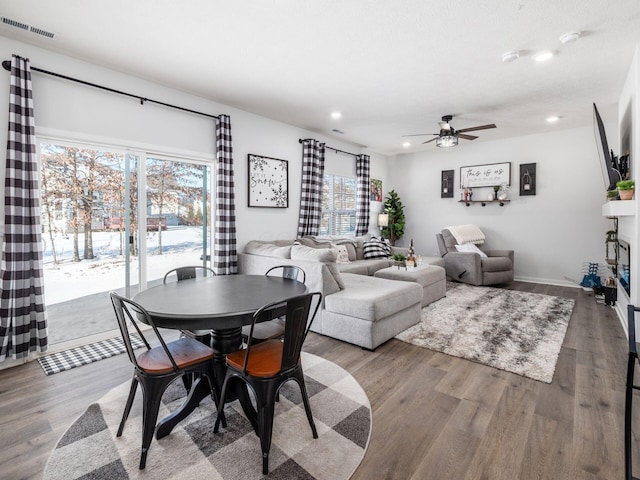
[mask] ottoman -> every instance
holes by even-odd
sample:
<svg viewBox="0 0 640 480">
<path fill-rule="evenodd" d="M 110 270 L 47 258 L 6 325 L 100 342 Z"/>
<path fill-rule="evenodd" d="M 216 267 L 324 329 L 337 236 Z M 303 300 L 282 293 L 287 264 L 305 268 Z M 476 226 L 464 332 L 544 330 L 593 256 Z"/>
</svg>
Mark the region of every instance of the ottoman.
<svg viewBox="0 0 640 480">
<path fill-rule="evenodd" d="M 374 273 L 375 277 L 401 281 L 414 282 L 419 284 L 423 289 L 423 296 L 421 306 L 424 307 L 437 300 L 444 297 L 446 293 L 446 278 L 445 269 L 439 266 L 431 265 L 422 265 L 409 269 L 399 268 L 394 266 L 379 270 Z"/>
</svg>

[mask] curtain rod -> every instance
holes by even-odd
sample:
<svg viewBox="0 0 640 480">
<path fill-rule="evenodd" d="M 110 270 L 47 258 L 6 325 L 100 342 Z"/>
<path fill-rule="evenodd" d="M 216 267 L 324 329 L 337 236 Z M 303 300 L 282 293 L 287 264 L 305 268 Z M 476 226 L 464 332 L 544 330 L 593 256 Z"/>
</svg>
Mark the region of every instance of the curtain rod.
<svg viewBox="0 0 640 480">
<path fill-rule="evenodd" d="M 356 154 L 338 149 L 336 148 L 325 145 L 325 148 L 335 151 L 337 153 L 341 153 L 349 155 L 356 157 L 360 156 L 360 154 Z M 301 143 L 301 144 L 305 141 L 312 140 L 310 139 L 299 139 L 299 143 Z"/>
<path fill-rule="evenodd" d="M 219 116 L 212 115 L 182 107 L 150 99 L 97 84 L 60 74 L 31 66 L 31 70 L 37 72 L 49 75 L 93 87 L 108 91 L 114 93 L 138 99 L 143 106 L 145 101 L 187 112 L 199 115 L 217 119 Z M 9 72 L 11 71 L 11 61 L 7 60 L 2 61 L 2 67 Z"/>
</svg>

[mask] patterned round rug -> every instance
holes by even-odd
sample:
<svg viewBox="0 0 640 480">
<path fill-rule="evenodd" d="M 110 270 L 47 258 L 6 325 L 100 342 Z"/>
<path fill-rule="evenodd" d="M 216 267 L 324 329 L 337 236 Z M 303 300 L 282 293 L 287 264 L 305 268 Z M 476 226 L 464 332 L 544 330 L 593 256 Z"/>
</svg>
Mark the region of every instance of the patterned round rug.
<svg viewBox="0 0 640 480">
<path fill-rule="evenodd" d="M 138 470 L 141 442 L 141 393 L 139 389 L 122 437 L 115 438 L 130 386 L 128 381 L 111 390 L 96 403 L 92 404 L 66 431 L 49 458 L 43 479 L 48 480 L 97 479 L 168 479 L 247 480 L 263 478 L 260 442 L 236 400 L 225 407 L 228 428 L 217 435 L 213 433 L 216 412 L 214 403 L 208 398 L 186 419 L 176 426 L 170 435 L 159 440 L 154 438 L 149 451 L 145 470 Z M 368 398 L 358 382 L 346 371 L 332 362 L 304 352 L 302 358 L 307 389 L 319 438 L 314 440 L 305 415 L 299 388 L 295 382 L 289 382 L 281 388 L 280 400 L 276 406 L 270 458 L 269 479 L 319 479 L 336 480 L 349 478 L 360 463 L 366 451 L 371 430 L 371 410 Z M 163 418 L 181 405 L 186 393 L 179 379 L 171 385 L 163 397 L 159 418 Z"/>
</svg>

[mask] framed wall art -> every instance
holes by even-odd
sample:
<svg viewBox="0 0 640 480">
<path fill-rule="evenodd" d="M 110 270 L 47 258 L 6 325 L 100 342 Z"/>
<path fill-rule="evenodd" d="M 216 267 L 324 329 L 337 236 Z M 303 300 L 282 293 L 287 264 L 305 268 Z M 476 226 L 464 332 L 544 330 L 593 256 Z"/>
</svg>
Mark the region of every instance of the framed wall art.
<svg viewBox="0 0 640 480">
<path fill-rule="evenodd" d="M 484 187 L 495 186 L 504 184 L 511 185 L 510 177 L 511 167 L 511 162 L 500 163 L 472 166 L 460 167 L 460 174 L 461 188 L 474 187 Z"/>
<path fill-rule="evenodd" d="M 374 179 L 370 179 L 370 201 L 374 201 L 381 202 L 383 201 L 382 180 Z"/>
<path fill-rule="evenodd" d="M 531 163 L 527 164 L 521 164 L 519 173 L 520 179 L 520 189 L 519 194 L 522 196 L 532 195 L 536 195 L 536 163 Z"/>
<path fill-rule="evenodd" d="M 288 161 L 252 154 L 248 154 L 248 207 L 288 208 Z"/>
<path fill-rule="evenodd" d="M 454 174 L 454 170 L 447 170 L 441 172 L 441 198 L 453 198 L 453 188 Z"/>
</svg>

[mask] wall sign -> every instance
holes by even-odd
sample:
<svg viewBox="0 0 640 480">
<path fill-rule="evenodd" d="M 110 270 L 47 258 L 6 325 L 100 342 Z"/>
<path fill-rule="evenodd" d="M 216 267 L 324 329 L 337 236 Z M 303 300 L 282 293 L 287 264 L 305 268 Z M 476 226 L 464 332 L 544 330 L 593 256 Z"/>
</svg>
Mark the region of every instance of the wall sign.
<svg viewBox="0 0 640 480">
<path fill-rule="evenodd" d="M 454 170 L 447 170 L 441 172 L 441 198 L 453 198 L 453 188 L 454 174 Z"/>
<path fill-rule="evenodd" d="M 252 154 L 248 154 L 248 207 L 257 207 L 288 208 L 288 161 L 267 157 Z"/>
<path fill-rule="evenodd" d="M 461 188 L 474 187 L 485 187 L 505 184 L 510 185 L 510 178 L 511 162 L 500 163 L 472 166 L 460 167 Z"/>
<path fill-rule="evenodd" d="M 522 196 L 532 195 L 536 195 L 536 163 L 531 163 L 527 164 L 521 164 L 519 173 L 520 179 L 520 183 L 519 194 Z"/>
</svg>

